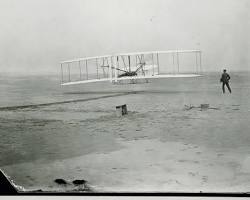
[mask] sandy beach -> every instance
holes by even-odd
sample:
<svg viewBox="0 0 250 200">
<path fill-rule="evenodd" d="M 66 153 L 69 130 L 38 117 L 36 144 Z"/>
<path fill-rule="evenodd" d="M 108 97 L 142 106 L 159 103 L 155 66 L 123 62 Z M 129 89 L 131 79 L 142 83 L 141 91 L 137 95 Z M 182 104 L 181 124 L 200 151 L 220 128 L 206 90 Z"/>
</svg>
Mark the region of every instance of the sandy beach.
<svg viewBox="0 0 250 200">
<path fill-rule="evenodd" d="M 102 193 L 170 193 L 190 193 L 194 196 L 201 193 L 243 193 L 250 196 L 250 19 L 250 0 L 104 0 L 36 0 L 0 0 L 0 145 L 0 170 L 4 185 L 10 179 L 22 194 L 36 192 L 46 194 L 69 192 L 76 196 L 106 196 Z M 7 188 L 0 185 L 0 194 L 6 194 Z M 127 112 L 119 113 L 118 108 L 124 108 L 125 103 Z"/>
<path fill-rule="evenodd" d="M 64 191 L 72 191 L 77 188 L 72 184 L 73 179 L 85 179 L 91 191 L 98 192 L 235 192 L 244 192 L 249 191 L 250 179 L 249 117 L 250 113 L 249 103 L 246 97 L 249 96 L 249 87 L 244 81 L 231 87 L 235 93 L 224 95 L 207 83 L 217 78 L 213 76 L 208 79 L 183 80 L 174 91 L 171 87 L 179 80 L 155 82 L 139 86 L 135 93 L 107 97 L 87 100 L 46 106 L 1 111 L 1 135 L 6 142 L 2 142 L 1 169 L 11 177 L 17 185 L 22 186 L 25 190 Z M 127 103 L 129 114 L 118 118 L 115 113 L 115 105 Z M 65 179 L 69 184 L 65 186 L 60 186 L 53 181 L 58 178 Z M 209 103 L 210 109 L 197 108 L 203 103 Z M 201 84 L 199 88 L 192 87 L 195 81 Z M 79 94 L 82 98 L 87 93 Z"/>
<path fill-rule="evenodd" d="M 39 163 L 41 162 L 19 164 L 19 165 L 4 167 L 5 171 L 12 173 L 15 178 L 17 183 L 22 181 L 26 182 L 26 186 L 29 190 L 41 188 L 46 191 L 71 191 L 75 188 L 71 185 L 66 187 L 57 185 L 52 181 L 59 177 L 69 181 L 69 182 L 77 178 L 88 180 L 91 188 L 94 192 L 189 192 L 244 192 L 248 190 L 249 172 L 247 169 L 249 165 L 249 158 L 246 159 L 241 152 L 235 153 L 233 156 L 231 152 L 213 151 L 191 144 L 176 142 L 161 142 L 157 140 L 143 140 L 120 142 L 124 149 L 107 153 L 97 153 L 49 163 Z M 14 175 L 17 170 L 22 170 L 22 175 Z M 122 158 L 125 162 L 120 162 Z"/>
</svg>

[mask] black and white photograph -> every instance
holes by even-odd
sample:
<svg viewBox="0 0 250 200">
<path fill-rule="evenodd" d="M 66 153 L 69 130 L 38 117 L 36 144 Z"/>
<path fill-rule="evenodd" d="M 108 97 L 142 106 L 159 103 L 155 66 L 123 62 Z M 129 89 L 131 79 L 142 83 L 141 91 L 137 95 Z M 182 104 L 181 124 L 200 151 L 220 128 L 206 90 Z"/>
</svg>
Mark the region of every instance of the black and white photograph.
<svg viewBox="0 0 250 200">
<path fill-rule="evenodd" d="M 250 0 L 0 0 L 0 195 L 25 194 L 71 194 L 75 195 L 130 194 L 245 194 L 250 192 L 250 13 Z"/>
</svg>

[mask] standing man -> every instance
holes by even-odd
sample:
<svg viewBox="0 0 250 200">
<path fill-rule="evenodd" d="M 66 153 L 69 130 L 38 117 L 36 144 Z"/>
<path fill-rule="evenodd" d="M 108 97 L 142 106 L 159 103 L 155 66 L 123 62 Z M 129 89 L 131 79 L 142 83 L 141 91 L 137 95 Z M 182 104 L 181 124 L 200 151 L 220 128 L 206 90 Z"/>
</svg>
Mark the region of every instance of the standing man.
<svg viewBox="0 0 250 200">
<path fill-rule="evenodd" d="M 228 73 L 226 73 L 226 69 L 224 69 L 221 77 L 220 82 L 222 82 L 222 89 L 224 94 L 225 92 L 225 85 L 226 85 L 230 93 L 231 93 L 231 89 L 229 85 L 229 83 L 230 77 Z"/>
</svg>

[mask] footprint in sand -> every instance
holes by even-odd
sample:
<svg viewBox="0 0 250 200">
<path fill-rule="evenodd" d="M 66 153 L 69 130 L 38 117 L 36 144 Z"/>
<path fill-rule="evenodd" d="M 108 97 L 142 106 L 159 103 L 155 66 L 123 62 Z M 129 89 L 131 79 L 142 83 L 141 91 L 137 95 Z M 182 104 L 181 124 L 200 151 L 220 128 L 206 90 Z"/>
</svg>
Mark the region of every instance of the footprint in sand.
<svg viewBox="0 0 250 200">
<path fill-rule="evenodd" d="M 174 183 L 181 185 L 181 184 L 178 180 L 172 179 L 168 180 L 165 182 L 173 184 Z"/>
<path fill-rule="evenodd" d="M 153 149 L 146 149 L 146 151 L 153 151 Z"/>
<path fill-rule="evenodd" d="M 208 179 L 208 177 L 207 176 L 203 176 L 202 179 L 202 183 L 207 183 Z"/>
<path fill-rule="evenodd" d="M 30 176 L 27 176 L 25 177 L 29 179 L 33 181 L 36 180 Z"/>
<path fill-rule="evenodd" d="M 196 174 L 193 172 L 192 172 L 187 173 L 191 176 L 195 176 Z"/>
<path fill-rule="evenodd" d="M 183 160 L 178 160 L 178 162 L 185 162 L 198 164 L 200 162 L 198 161 L 189 160 L 185 160 L 181 159 Z"/>
</svg>

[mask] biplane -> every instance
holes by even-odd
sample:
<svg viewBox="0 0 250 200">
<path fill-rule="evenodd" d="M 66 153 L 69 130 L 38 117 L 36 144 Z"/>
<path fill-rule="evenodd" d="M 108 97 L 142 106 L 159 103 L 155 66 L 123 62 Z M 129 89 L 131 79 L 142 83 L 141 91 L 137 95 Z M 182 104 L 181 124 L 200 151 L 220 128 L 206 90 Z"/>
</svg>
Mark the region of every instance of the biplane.
<svg viewBox="0 0 250 200">
<path fill-rule="evenodd" d="M 170 50 L 168 51 L 158 51 L 144 52 L 128 53 L 100 56 L 80 58 L 61 62 L 61 85 L 65 86 L 70 85 L 92 83 L 106 81 L 116 84 L 123 83 L 138 83 L 138 80 L 143 80 L 147 83 L 149 79 L 166 78 L 175 78 L 196 77 L 201 76 L 202 69 L 201 62 L 201 50 Z"/>
</svg>

